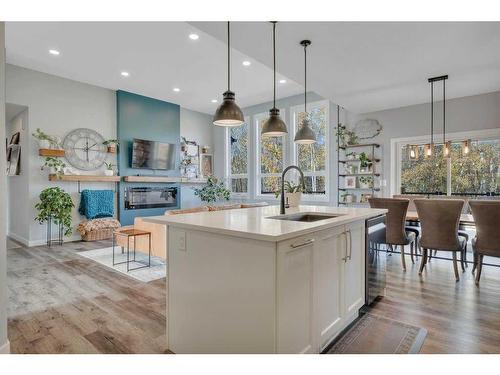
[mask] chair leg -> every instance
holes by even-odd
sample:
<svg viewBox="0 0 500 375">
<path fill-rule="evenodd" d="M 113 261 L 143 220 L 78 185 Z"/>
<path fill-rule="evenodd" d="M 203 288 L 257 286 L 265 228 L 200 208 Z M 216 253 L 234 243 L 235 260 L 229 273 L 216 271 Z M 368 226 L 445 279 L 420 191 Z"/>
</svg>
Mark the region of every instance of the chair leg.
<svg viewBox="0 0 500 375">
<path fill-rule="evenodd" d="M 467 242 L 465 243 L 464 252 L 464 259 L 465 267 L 468 268 L 467 257 Z"/>
<path fill-rule="evenodd" d="M 460 253 L 460 261 L 462 272 L 465 272 L 464 254 L 464 253 L 463 249 Z"/>
<path fill-rule="evenodd" d="M 424 267 L 426 264 L 427 262 L 428 252 L 429 251 L 425 248 L 422 249 L 423 253 L 423 256 L 421 260 L 421 263 L 419 271 L 419 275 L 421 275 L 423 271 Z"/>
<path fill-rule="evenodd" d="M 460 280 L 458 271 L 457 256 L 456 251 L 454 251 L 453 254 L 453 264 L 455 276 L 457 283 Z"/>
<path fill-rule="evenodd" d="M 404 245 L 400 245 L 401 251 L 401 259 L 402 263 L 403 271 L 406 271 L 405 255 L 404 250 Z"/>
<path fill-rule="evenodd" d="M 475 283 L 478 287 L 479 285 L 480 279 L 482 271 L 483 259 L 484 256 L 479 254 L 478 256 L 477 254 L 477 267 Z"/>
<path fill-rule="evenodd" d="M 415 241 L 410 243 L 410 256 L 412 264 L 416 263 L 415 262 L 414 259 L 414 250 L 416 253 L 416 239 Z"/>
<path fill-rule="evenodd" d="M 474 250 L 473 257 L 473 264 L 472 273 L 474 274 L 475 271 L 477 267 L 477 260 L 478 262 L 477 255 L 477 254 Z"/>
</svg>

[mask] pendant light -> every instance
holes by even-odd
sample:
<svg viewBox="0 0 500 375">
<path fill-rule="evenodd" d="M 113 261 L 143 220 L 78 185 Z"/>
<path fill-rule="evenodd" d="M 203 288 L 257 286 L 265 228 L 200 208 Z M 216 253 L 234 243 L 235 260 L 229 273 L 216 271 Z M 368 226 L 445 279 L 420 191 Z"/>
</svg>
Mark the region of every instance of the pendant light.
<svg viewBox="0 0 500 375">
<path fill-rule="evenodd" d="M 302 126 L 298 129 L 295 135 L 294 142 L 298 144 L 312 144 L 316 142 L 316 136 L 313 130 L 311 129 L 309 121 L 309 116 L 307 110 L 307 55 L 306 48 L 311 44 L 311 40 L 303 40 L 299 43 L 304 47 L 304 102 L 304 118 L 302 122 Z"/>
<path fill-rule="evenodd" d="M 409 150 L 409 159 L 412 160 L 417 160 L 419 157 L 419 146 L 417 145 L 413 146 L 411 145 L 407 145 L 407 147 Z"/>
<path fill-rule="evenodd" d="M 439 77 L 443 82 L 443 156 L 446 158 L 450 158 L 451 152 L 451 143 L 450 141 L 446 142 L 446 81 L 448 78 L 447 74 L 446 76 Z"/>
<path fill-rule="evenodd" d="M 227 56 L 228 72 L 227 91 L 223 93 L 223 101 L 216 111 L 213 120 L 213 124 L 218 126 L 231 127 L 241 126 L 244 122 L 244 116 L 241 110 L 235 101 L 235 93 L 230 90 L 230 73 L 231 69 L 230 58 L 230 23 L 228 20 L 227 25 Z"/>
<path fill-rule="evenodd" d="M 432 156 L 434 146 L 433 139 L 433 85 L 434 81 L 430 79 L 428 81 L 430 82 L 431 88 L 431 113 L 430 128 L 430 132 L 431 140 L 430 144 L 426 144 L 424 147 L 424 158 L 428 158 Z"/>
<path fill-rule="evenodd" d="M 463 154 L 467 155 L 468 154 L 470 153 L 471 141 L 470 139 L 468 140 L 463 141 L 462 148 Z"/>
<path fill-rule="evenodd" d="M 287 134 L 287 128 L 285 123 L 280 117 L 280 111 L 276 107 L 276 44 L 276 21 L 272 21 L 273 27 L 273 108 L 269 112 L 269 117 L 264 123 L 261 132 L 261 137 L 277 137 L 282 136 Z"/>
</svg>

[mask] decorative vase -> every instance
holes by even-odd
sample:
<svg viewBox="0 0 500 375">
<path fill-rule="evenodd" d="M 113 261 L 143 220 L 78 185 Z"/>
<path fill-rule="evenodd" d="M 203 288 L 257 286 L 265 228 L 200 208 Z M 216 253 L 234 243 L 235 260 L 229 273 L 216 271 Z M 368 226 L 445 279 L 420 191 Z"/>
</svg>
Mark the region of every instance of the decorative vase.
<svg viewBox="0 0 500 375">
<path fill-rule="evenodd" d="M 41 149 L 49 149 L 50 145 L 50 142 L 47 140 L 38 140 L 40 150 Z"/>
<path fill-rule="evenodd" d="M 289 193 L 285 192 L 285 204 L 288 204 L 289 207 L 298 207 L 300 203 L 302 193 L 301 192 Z"/>
<path fill-rule="evenodd" d="M 209 151 L 210 147 L 208 146 L 202 146 L 201 151 L 202 154 L 207 154 Z"/>
<path fill-rule="evenodd" d="M 112 176 L 114 175 L 114 171 L 113 170 L 109 170 L 107 168 L 104 172 L 106 177 L 107 176 Z"/>
<path fill-rule="evenodd" d="M 353 195 L 349 194 L 350 195 L 346 195 L 344 199 L 345 203 L 353 203 Z"/>
<path fill-rule="evenodd" d="M 359 187 L 362 189 L 371 189 L 372 187 L 372 183 L 371 181 L 365 182 L 363 182 L 359 181 Z"/>
<path fill-rule="evenodd" d="M 115 154 L 117 149 L 116 145 L 112 144 L 114 145 L 108 145 L 107 148 L 107 152 L 110 153 Z"/>
</svg>

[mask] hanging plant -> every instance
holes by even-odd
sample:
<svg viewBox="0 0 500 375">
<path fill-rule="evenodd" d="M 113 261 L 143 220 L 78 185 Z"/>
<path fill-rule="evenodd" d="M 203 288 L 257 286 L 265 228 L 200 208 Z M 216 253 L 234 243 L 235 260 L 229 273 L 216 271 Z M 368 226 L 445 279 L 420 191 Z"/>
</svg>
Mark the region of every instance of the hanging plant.
<svg viewBox="0 0 500 375">
<path fill-rule="evenodd" d="M 35 207 L 38 211 L 38 215 L 34 219 L 41 224 L 45 223 L 50 219 L 54 221 L 55 224 L 62 224 L 64 235 L 69 237 L 72 233 L 72 210 L 74 207 L 70 194 L 58 187 L 50 187 L 52 188 L 47 188 L 42 191 L 39 196 L 40 202 L 35 205 Z"/>
<path fill-rule="evenodd" d="M 42 165 L 41 170 L 43 170 L 47 167 L 49 167 L 52 173 L 56 174 L 59 179 L 64 173 L 64 169 L 67 165 L 58 158 L 52 157 L 46 157 L 45 160 L 44 164 Z"/>
</svg>

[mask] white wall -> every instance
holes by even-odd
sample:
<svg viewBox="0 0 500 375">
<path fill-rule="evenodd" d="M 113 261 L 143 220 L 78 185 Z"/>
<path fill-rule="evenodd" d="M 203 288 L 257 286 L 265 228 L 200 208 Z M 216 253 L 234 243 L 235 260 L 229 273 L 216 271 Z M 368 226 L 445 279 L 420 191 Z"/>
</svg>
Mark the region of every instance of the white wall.
<svg viewBox="0 0 500 375">
<path fill-rule="evenodd" d="M 7 234 L 14 239 L 21 241 L 25 240 L 29 238 L 29 227 L 26 223 L 26 213 L 30 210 L 28 197 L 29 193 L 29 139 L 30 135 L 28 125 L 28 110 L 24 110 L 11 119 L 7 121 L 6 128 L 7 134 L 7 139 L 10 140 L 11 136 L 17 132 L 20 133 L 20 143 L 21 148 L 20 163 L 20 174 L 13 176 L 7 176 L 7 195 L 8 199 L 7 203 L 8 221 Z"/>
<path fill-rule="evenodd" d="M 180 116 L 180 134 L 188 140 L 195 140 L 199 145 L 211 147 L 209 153 L 213 153 L 214 149 L 212 127 L 213 129 L 212 116 L 202 113 L 186 109 L 181 107 Z M 200 199 L 194 195 L 193 187 L 199 187 L 199 185 L 183 184 L 181 186 L 181 207 L 184 208 L 199 206 L 201 203 Z"/>
<path fill-rule="evenodd" d="M 252 116 L 263 113 L 268 113 L 272 106 L 272 102 L 268 102 L 242 109 L 245 117 L 250 117 L 251 125 L 249 135 L 251 139 L 249 150 L 249 192 L 248 197 L 244 199 L 252 201 L 261 200 L 267 201 L 271 204 L 277 204 L 278 200 L 271 197 L 262 198 L 257 196 L 255 189 L 256 163 L 256 147 L 254 139 L 256 136 L 256 130 L 254 125 Z M 329 172 L 330 176 L 329 193 L 329 197 L 328 201 L 318 202 L 306 202 L 304 197 L 302 200 L 304 203 L 335 206 L 337 205 L 337 154 L 335 128 L 337 125 L 337 106 L 334 102 L 329 102 L 329 115 L 330 119 L 329 130 Z M 304 95 L 297 95 L 285 98 L 276 101 L 276 107 L 282 110 L 281 116 L 287 125 L 289 133 L 285 138 L 286 145 L 285 162 L 285 166 L 292 164 L 290 151 L 294 136 L 292 133 L 292 117 L 291 108 L 298 105 L 303 105 Z M 213 126 L 213 131 L 215 154 L 215 172 L 217 176 L 223 178 L 225 173 L 225 129 L 221 127 Z M 308 103 L 316 102 L 326 100 L 313 92 L 308 92 Z M 340 117 L 342 123 L 348 122 L 352 114 L 342 109 Z M 234 201 L 241 201 L 241 198 L 235 198 Z"/>
<path fill-rule="evenodd" d="M 7 300 L 6 263 L 6 199 L 6 177 L 4 172 L 6 165 L 6 157 L 5 152 L 1 152 L 0 155 L 0 181 L 0 353 L 9 353 L 10 351 L 7 333 Z M 5 23 L 0 21 L 0 140 L 5 139 Z"/>
<path fill-rule="evenodd" d="M 114 91 L 46 74 L 7 64 L 6 69 L 7 102 L 27 106 L 29 113 L 29 135 L 38 127 L 47 133 L 63 138 L 69 131 L 78 128 L 89 128 L 98 131 L 105 139 L 116 138 L 116 100 Z M 46 235 L 45 226 L 37 223 L 33 220 L 36 214 L 34 206 L 38 201 L 38 196 L 45 187 L 60 186 L 71 194 L 76 207 L 73 211 L 73 221 L 76 226 L 83 218 L 78 213 L 79 196 L 76 183 L 64 182 L 48 182 L 48 171 L 41 171 L 40 167 L 43 163 L 43 158 L 38 156 L 38 143 L 33 137 L 29 136 L 29 146 L 26 150 L 29 154 L 29 170 L 25 171 L 30 174 L 28 200 L 30 208 L 25 221 L 29 226 L 29 238 L 21 239 L 25 244 L 35 245 L 44 243 Z M 91 188 L 98 189 L 113 188 L 113 184 L 82 184 L 82 188 Z M 116 156 L 109 154 L 108 159 L 116 164 Z M 71 239 L 80 239 L 77 234 Z M 86 172 L 92 174 L 97 172 Z"/>
<path fill-rule="evenodd" d="M 383 127 L 383 132 L 373 141 L 381 144 L 382 150 L 382 178 L 386 180 L 386 185 L 381 193 L 385 196 L 390 196 L 390 174 L 391 168 L 390 151 L 390 139 L 417 136 L 430 136 L 430 103 L 422 104 L 363 114 L 355 115 L 349 123 L 351 127 L 360 119 L 377 119 Z M 446 104 L 446 129 L 447 133 L 500 128 L 500 92 L 491 93 L 448 100 Z M 434 132 L 442 135 L 442 102 L 435 103 Z"/>
</svg>

